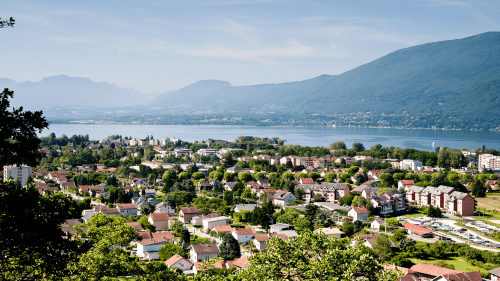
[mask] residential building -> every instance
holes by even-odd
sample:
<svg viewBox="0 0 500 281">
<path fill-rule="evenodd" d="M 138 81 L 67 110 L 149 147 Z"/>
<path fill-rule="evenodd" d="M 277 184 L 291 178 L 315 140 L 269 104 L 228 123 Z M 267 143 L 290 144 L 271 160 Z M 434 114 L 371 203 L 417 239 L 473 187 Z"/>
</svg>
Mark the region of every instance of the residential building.
<svg viewBox="0 0 500 281">
<path fill-rule="evenodd" d="M 377 229 L 375 230 L 380 231 L 380 227 L 385 225 L 385 220 L 380 218 L 377 218 L 375 219 L 371 222 L 370 227 L 372 229 Z"/>
<path fill-rule="evenodd" d="M 446 268 L 441 267 L 427 263 L 420 263 L 411 267 L 410 271 L 418 275 L 420 281 L 449 281 L 479 281 L 483 280 L 481 276 L 480 271 L 467 272 L 463 272 Z"/>
<path fill-rule="evenodd" d="M 414 170 L 412 171 L 418 170 L 418 168 L 423 166 L 421 161 L 410 159 L 405 159 L 400 162 L 400 169 L 403 170 Z"/>
<path fill-rule="evenodd" d="M 376 247 L 377 239 L 381 237 L 381 234 L 379 233 L 372 233 L 370 234 L 357 234 L 356 237 L 359 237 L 364 245 L 368 247 L 368 248 L 372 248 Z M 390 242 L 390 246 L 388 246 L 392 248 L 395 247 L 394 243 L 390 240 L 387 240 Z"/>
<path fill-rule="evenodd" d="M 137 243 L 137 256 L 146 259 L 158 259 L 159 249 L 163 246 L 168 242 L 172 242 L 174 238 L 171 233 L 167 232 L 163 232 L 158 234 L 148 239 L 144 239 L 138 242 Z"/>
<path fill-rule="evenodd" d="M 304 190 L 305 193 L 304 198 L 305 203 L 311 203 L 316 195 L 319 194 L 326 199 L 326 202 L 333 202 L 337 201 L 342 197 L 350 195 L 350 189 L 348 184 L 342 183 L 330 183 L 324 182 L 320 184 L 300 184 L 295 188 L 300 188 Z"/>
<path fill-rule="evenodd" d="M 407 192 L 406 195 L 406 200 L 409 202 L 414 202 L 418 204 L 420 204 L 420 194 L 424 189 L 423 187 L 417 186 L 413 185 L 415 186 L 410 187 Z"/>
<path fill-rule="evenodd" d="M 201 244 L 197 245 L 192 245 L 188 248 L 190 255 L 190 260 L 194 263 L 198 262 L 199 261 L 203 261 L 208 259 L 217 257 L 220 251 L 217 245 L 215 244 Z"/>
<path fill-rule="evenodd" d="M 491 281 L 500 281 L 500 267 L 493 269 L 489 271 L 488 271 L 491 275 Z"/>
<path fill-rule="evenodd" d="M 136 204 L 130 203 L 125 203 L 123 204 L 118 204 L 115 206 L 119 211 L 121 215 L 128 216 L 133 215 L 137 215 L 138 207 Z"/>
<path fill-rule="evenodd" d="M 203 228 L 205 231 L 211 229 L 216 226 L 218 226 L 227 225 L 229 221 L 230 218 L 225 216 L 219 216 L 221 217 L 208 218 L 204 220 L 203 221 Z"/>
<path fill-rule="evenodd" d="M 216 156 L 218 154 L 218 150 L 217 149 L 203 148 L 201 149 L 199 149 L 196 153 L 202 156 Z"/>
<path fill-rule="evenodd" d="M 344 233 L 337 228 L 319 228 L 315 230 L 314 229 L 314 233 L 318 233 L 321 232 L 328 236 L 329 237 L 341 238 L 341 235 Z"/>
<path fill-rule="evenodd" d="M 238 204 L 233 207 L 234 212 L 247 211 L 253 211 L 256 205 L 257 204 Z"/>
<path fill-rule="evenodd" d="M 269 232 L 272 233 L 276 233 L 282 231 L 290 230 L 294 230 L 296 228 L 292 225 L 281 223 L 277 223 L 269 226 Z"/>
<path fill-rule="evenodd" d="M 181 207 L 179 211 L 179 220 L 184 223 L 190 223 L 188 222 L 192 219 L 191 218 L 198 215 L 199 211 L 196 207 Z"/>
<path fill-rule="evenodd" d="M 266 249 L 267 247 L 266 243 L 269 242 L 270 238 L 268 235 L 255 235 L 252 240 L 254 245 L 257 250 L 261 251 Z"/>
<path fill-rule="evenodd" d="M 275 205 L 279 205 L 284 206 L 284 205 L 289 203 L 294 200 L 296 200 L 296 198 L 294 194 L 290 192 L 284 191 L 277 191 L 273 196 L 273 202 Z"/>
<path fill-rule="evenodd" d="M 412 186 L 414 185 L 414 180 L 399 180 L 398 183 L 398 189 L 401 190 L 407 190 Z"/>
<path fill-rule="evenodd" d="M 160 202 L 160 203 L 156 205 L 155 209 L 155 213 L 162 213 L 171 214 L 175 214 L 175 209 L 171 207 L 168 203 L 164 202 Z"/>
<path fill-rule="evenodd" d="M 193 265 L 193 263 L 176 253 L 176 254 L 172 256 L 172 257 L 165 261 L 165 263 L 167 266 L 168 267 L 175 267 L 180 269 L 183 271 L 190 270 Z"/>
<path fill-rule="evenodd" d="M 241 244 L 244 243 L 248 243 L 256 233 L 255 229 L 251 228 L 239 228 L 241 229 L 236 229 L 232 231 L 232 234 L 235 239 Z"/>
<path fill-rule="evenodd" d="M 169 228 L 169 216 L 165 213 L 152 213 L 148 215 L 148 221 L 150 224 L 155 226 L 157 231 L 161 231 L 168 230 Z"/>
<path fill-rule="evenodd" d="M 4 166 L 3 169 L 3 181 L 7 181 L 12 178 L 12 179 L 17 180 L 20 182 L 21 186 L 26 186 L 27 181 L 28 179 L 32 174 L 32 167 L 24 165 L 19 166 L 17 165 L 12 165 L 8 166 Z"/>
<path fill-rule="evenodd" d="M 491 154 L 480 154 L 479 157 L 478 167 L 479 169 L 483 169 L 500 170 L 500 156 L 496 156 Z"/>
<path fill-rule="evenodd" d="M 453 191 L 447 198 L 447 203 L 445 207 L 447 213 L 454 215 L 470 216 L 474 215 L 475 207 L 475 201 L 473 197 L 466 193 L 461 192 L 457 191 Z"/>
<path fill-rule="evenodd" d="M 348 215 L 348 216 L 353 218 L 353 221 L 359 220 L 364 221 L 366 221 L 368 217 L 369 213 L 365 207 L 364 206 L 360 207 L 354 207 L 354 206 L 349 210 Z"/>
</svg>

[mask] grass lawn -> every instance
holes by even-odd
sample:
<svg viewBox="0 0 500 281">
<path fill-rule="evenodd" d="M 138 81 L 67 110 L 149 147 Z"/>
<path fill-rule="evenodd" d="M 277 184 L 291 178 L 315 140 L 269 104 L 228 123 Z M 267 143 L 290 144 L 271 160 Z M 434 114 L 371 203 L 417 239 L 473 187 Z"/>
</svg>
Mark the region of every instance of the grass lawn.
<svg viewBox="0 0 500 281">
<path fill-rule="evenodd" d="M 451 257 L 444 259 L 440 259 L 449 264 L 453 264 L 456 270 L 464 272 L 478 271 L 479 269 L 482 273 L 486 274 L 488 270 L 473 265 L 467 262 L 464 258 L 460 257 Z M 439 259 L 425 259 L 411 258 L 410 260 L 414 263 L 427 263 L 434 264 L 439 261 L 441 260 Z"/>
<path fill-rule="evenodd" d="M 477 202 L 477 207 L 482 208 L 486 208 L 488 211 L 486 213 L 491 215 L 491 210 L 495 210 L 500 213 L 500 195 L 496 195 L 498 196 L 489 196 L 482 198 L 480 198 L 476 197 L 475 199 Z M 500 214 L 497 214 L 497 216 L 500 220 Z"/>
</svg>

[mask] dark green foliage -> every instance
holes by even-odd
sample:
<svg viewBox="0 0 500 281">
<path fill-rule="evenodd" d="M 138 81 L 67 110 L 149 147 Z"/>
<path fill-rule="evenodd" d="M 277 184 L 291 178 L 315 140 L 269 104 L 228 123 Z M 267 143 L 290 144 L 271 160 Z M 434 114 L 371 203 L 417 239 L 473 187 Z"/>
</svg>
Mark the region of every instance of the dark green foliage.
<svg viewBox="0 0 500 281">
<path fill-rule="evenodd" d="M 159 259 L 163 261 L 168 260 L 168 259 L 176 254 L 178 254 L 186 258 L 187 256 L 186 252 L 183 251 L 182 246 L 177 244 L 171 243 L 166 243 L 164 247 L 163 245 L 159 250 Z"/>
<path fill-rule="evenodd" d="M 483 182 L 479 180 L 476 180 L 470 184 L 469 188 L 470 188 L 472 192 L 471 192 L 474 197 L 486 197 L 486 188 Z"/>
<path fill-rule="evenodd" d="M 32 111 L 23 111 L 22 107 L 9 111 L 10 107 L 10 103 L 9 99 L 13 99 L 14 92 L 6 88 L 0 95 L 0 168 L 7 164 L 26 164 L 29 166 L 36 166 L 38 159 L 41 155 L 38 151 L 40 141 L 37 137 L 37 130 L 40 134 L 43 128 L 47 128 L 48 124 L 46 120 L 42 115 L 42 111 L 30 112 Z"/>
<path fill-rule="evenodd" d="M 148 202 L 146 203 L 144 203 L 141 207 L 141 214 L 147 216 L 150 214 L 155 212 L 155 207 L 152 203 Z"/>
<path fill-rule="evenodd" d="M 64 235 L 60 227 L 66 220 L 80 218 L 81 211 L 77 203 L 68 196 L 63 194 L 50 192 L 42 197 L 33 185 L 26 188 L 19 188 L 13 184 L 0 181 L 0 253 L 0 279 L 51 279 L 64 275 L 66 265 L 71 259 L 70 253 L 74 251 L 79 252 L 78 242 L 62 238 Z M 4 274 L 9 274 L 8 278 Z"/>
<path fill-rule="evenodd" d="M 225 234 L 224 234 L 222 238 L 222 242 L 219 246 L 220 251 L 219 253 L 219 257 L 223 258 L 225 260 L 233 260 L 237 259 L 241 257 L 241 251 L 240 246 L 238 242 L 231 234 L 227 233 Z"/>
<path fill-rule="evenodd" d="M 353 229 L 354 233 L 358 233 L 359 232 L 363 229 L 363 225 L 362 221 L 358 220 L 356 220 L 353 224 Z"/>
</svg>

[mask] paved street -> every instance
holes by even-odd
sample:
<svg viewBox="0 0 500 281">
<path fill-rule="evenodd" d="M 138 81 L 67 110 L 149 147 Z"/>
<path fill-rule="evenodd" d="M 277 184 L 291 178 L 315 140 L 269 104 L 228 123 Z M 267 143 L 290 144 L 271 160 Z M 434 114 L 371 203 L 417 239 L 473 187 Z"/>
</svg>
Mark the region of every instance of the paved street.
<svg viewBox="0 0 500 281">
<path fill-rule="evenodd" d="M 65 194 L 69 195 L 75 200 L 83 200 L 84 198 L 85 197 L 75 195 L 75 194 L 65 191 L 61 191 Z M 91 205 L 105 205 L 105 204 L 97 202 L 91 201 Z"/>
</svg>

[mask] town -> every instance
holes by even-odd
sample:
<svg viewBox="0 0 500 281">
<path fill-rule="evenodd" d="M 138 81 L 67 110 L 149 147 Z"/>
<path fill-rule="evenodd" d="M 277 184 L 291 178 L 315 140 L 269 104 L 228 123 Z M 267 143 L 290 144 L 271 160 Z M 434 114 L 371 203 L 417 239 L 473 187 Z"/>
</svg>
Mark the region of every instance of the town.
<svg viewBox="0 0 500 281">
<path fill-rule="evenodd" d="M 119 240 L 108 238 L 105 248 L 112 248 L 117 256 L 136 259 L 137 263 L 148 265 L 157 262 L 180 276 L 227 276 L 236 272 L 251 272 L 252 262 L 279 252 L 281 243 L 312 243 L 317 240 L 331 247 L 347 243 L 354 247 L 361 247 L 383 266 L 376 280 L 382 280 L 385 273 L 406 280 L 496 280 L 500 275 L 500 220 L 495 220 L 498 205 L 487 203 L 495 199 L 499 188 L 500 152 L 490 149 L 460 150 L 444 148 L 431 152 L 376 145 L 366 150 L 361 142 L 348 149 L 343 142 L 333 142 L 329 148 L 286 145 L 285 139 L 242 136 L 233 142 L 210 139 L 191 143 L 172 137 L 139 139 L 114 135 L 102 140 L 90 140 L 88 135 L 58 136 L 41 137 L 39 152 L 43 155 L 39 166 L 11 165 L 3 166 L 3 178 L 18 187 L 35 188 L 40 196 L 69 195 L 78 206 L 79 218 L 66 220 L 60 227 L 66 240 L 86 240 L 97 252 L 104 240 L 101 236 L 121 235 Z M 270 274 L 283 278 L 289 273 L 285 263 L 282 269 Z M 128 276 L 127 272 L 112 273 L 111 269 L 103 275 Z"/>
</svg>

